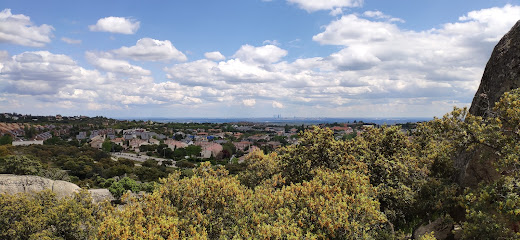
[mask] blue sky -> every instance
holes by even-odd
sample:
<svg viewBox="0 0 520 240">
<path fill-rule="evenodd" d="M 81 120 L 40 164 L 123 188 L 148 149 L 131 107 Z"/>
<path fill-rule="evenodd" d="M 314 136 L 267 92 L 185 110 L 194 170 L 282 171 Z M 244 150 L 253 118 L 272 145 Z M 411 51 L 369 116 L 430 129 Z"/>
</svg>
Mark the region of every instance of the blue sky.
<svg viewBox="0 0 520 240">
<path fill-rule="evenodd" d="M 520 1 L 487 0 L 467 1 L 460 0 L 446 1 L 296 0 L 150 1 L 43 1 L 3 0 L 0 6 L 0 111 L 32 114 L 99 115 L 114 117 L 266 117 L 280 114 L 286 117 L 425 117 L 441 116 L 456 106 L 469 106 L 491 51 L 498 41 L 520 18 Z"/>
</svg>

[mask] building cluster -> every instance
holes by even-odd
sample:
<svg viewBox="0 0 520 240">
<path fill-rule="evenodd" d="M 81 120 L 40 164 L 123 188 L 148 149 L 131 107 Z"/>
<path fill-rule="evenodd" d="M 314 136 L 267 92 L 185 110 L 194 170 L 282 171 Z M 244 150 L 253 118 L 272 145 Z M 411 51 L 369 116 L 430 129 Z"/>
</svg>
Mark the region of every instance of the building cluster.
<svg viewBox="0 0 520 240">
<path fill-rule="evenodd" d="M 286 145 L 297 144 L 298 140 L 297 134 L 304 129 L 303 125 L 299 127 L 272 125 L 264 123 L 241 122 L 221 125 L 215 124 L 199 124 L 200 128 L 184 128 L 174 129 L 166 125 L 158 126 L 151 121 L 134 128 L 124 129 L 117 129 L 116 126 L 136 125 L 134 121 L 121 121 L 100 117 L 90 118 L 81 116 L 71 117 L 66 117 L 59 115 L 47 117 L 0 113 L 0 118 L 7 122 L 0 122 L 0 135 L 10 135 L 14 141 L 12 145 L 40 144 L 44 141 L 57 136 L 66 141 L 75 141 L 79 144 L 87 144 L 94 148 L 102 149 L 105 142 L 110 142 L 113 150 L 116 145 L 119 150 L 136 152 L 149 151 L 157 146 L 142 147 L 144 146 L 164 144 L 173 151 L 177 149 L 187 148 L 191 145 L 199 146 L 201 150 L 199 158 L 208 158 L 215 157 L 231 148 L 240 156 L 255 149 L 261 149 L 267 151 L 271 151 Z M 322 125 L 334 131 L 336 137 L 340 138 L 347 135 L 360 134 L 363 130 L 362 125 L 342 124 Z M 72 120 L 78 120 L 84 122 L 67 122 Z M 146 125 L 153 129 L 145 129 Z M 54 121 L 46 122 L 45 119 Z M 21 120 L 16 123 L 15 119 Z M 32 120 L 27 122 L 27 118 Z M 226 153 L 226 157 L 230 156 Z"/>
<path fill-rule="evenodd" d="M 283 127 L 279 128 L 274 128 L 270 127 L 264 128 L 254 128 L 250 126 L 246 126 L 234 125 L 234 131 L 224 131 L 221 129 L 186 129 L 177 131 L 168 136 L 144 129 L 140 128 L 128 129 L 112 129 L 110 128 L 79 132 L 76 136 L 76 140 L 81 141 L 86 141 L 92 147 L 101 149 L 105 141 L 109 141 L 114 144 L 121 146 L 124 150 L 139 153 L 142 146 L 164 144 L 173 151 L 180 148 L 185 148 L 191 145 L 200 146 L 201 149 L 200 158 L 208 158 L 215 157 L 224 150 L 224 144 L 231 143 L 237 151 L 244 153 L 260 148 L 276 149 L 284 145 L 274 137 L 285 137 L 290 140 L 285 143 L 291 144 L 296 143 L 296 139 L 289 138 L 297 134 L 297 130 L 293 128 L 286 132 Z M 253 132 L 256 134 L 248 134 L 248 132 Z"/>
</svg>

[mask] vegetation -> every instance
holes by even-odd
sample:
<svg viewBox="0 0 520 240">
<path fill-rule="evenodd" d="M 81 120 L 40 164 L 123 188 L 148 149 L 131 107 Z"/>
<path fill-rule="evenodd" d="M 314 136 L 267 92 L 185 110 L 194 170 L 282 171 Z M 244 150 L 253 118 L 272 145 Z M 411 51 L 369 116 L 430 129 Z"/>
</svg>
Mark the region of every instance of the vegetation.
<svg viewBox="0 0 520 240">
<path fill-rule="evenodd" d="M 64 146 L 64 155 L 51 150 L 52 146 L 27 147 L 22 150 L 24 156 L 15 156 L 12 148 L 0 146 L 2 172 L 40 173 L 39 168 L 48 170 L 57 167 L 65 169 L 77 181 L 88 181 L 106 187 L 117 196 L 122 195 L 123 206 L 106 206 L 100 212 L 80 195 L 56 201 L 49 192 L 32 195 L 0 195 L 0 234 L 3 239 L 57 238 L 70 239 L 96 238 L 101 239 L 176 239 L 180 238 L 211 239 L 403 239 L 420 226 L 442 217 L 461 226 L 457 233 L 463 239 L 520 239 L 520 90 L 513 90 L 503 96 L 494 109 L 495 116 L 485 119 L 469 115 L 466 109 L 456 109 L 443 117 L 419 124 L 412 135 L 398 126 L 385 126 L 366 129 L 360 136 L 345 140 L 335 137 L 332 130 L 317 128 L 300 133 L 299 144 L 286 146 L 268 154 L 256 150 L 247 155 L 242 167 L 237 163 L 229 164 L 228 168 L 237 170 L 234 176 L 222 166 L 217 167 L 206 162 L 191 170 L 175 171 L 159 165 L 154 161 L 145 161 L 139 168 L 130 161 L 110 161 L 102 151 L 76 153 Z M 466 178 L 468 164 L 484 165 L 491 174 L 485 178 L 474 180 Z M 435 232 L 428 232 L 419 239 L 435 239 Z M 155 179 L 161 179 L 158 185 L 138 183 Z M 131 176 L 117 180 L 104 177 L 126 175 Z M 127 194 L 144 190 L 151 192 L 143 195 Z M 182 161 L 179 166 L 191 167 L 193 163 Z M 62 221 L 70 221 L 71 225 L 63 226 Z M 237 150 L 227 145 L 228 151 L 232 152 Z"/>
<path fill-rule="evenodd" d="M 5 240 L 26 239 L 94 239 L 101 215 L 98 215 L 101 206 L 92 205 L 92 201 L 87 191 L 82 191 L 71 197 L 59 199 L 49 190 L 31 194 L 18 194 L 14 195 L 0 194 L 0 238 Z"/>
</svg>

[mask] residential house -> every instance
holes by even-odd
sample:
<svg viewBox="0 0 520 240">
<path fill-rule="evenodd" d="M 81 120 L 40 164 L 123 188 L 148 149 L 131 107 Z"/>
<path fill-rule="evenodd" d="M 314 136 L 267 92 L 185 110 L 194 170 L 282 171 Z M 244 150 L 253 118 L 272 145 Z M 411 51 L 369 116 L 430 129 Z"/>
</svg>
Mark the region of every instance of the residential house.
<svg viewBox="0 0 520 240">
<path fill-rule="evenodd" d="M 217 156 L 217 154 L 221 152 L 223 149 L 222 145 L 212 142 L 198 142 L 195 144 L 201 146 L 201 157 L 204 158 L 209 158 L 212 156 Z"/>
<path fill-rule="evenodd" d="M 125 142 L 124 138 L 114 138 L 116 139 L 112 139 L 111 142 L 120 146 L 124 147 L 125 143 Z"/>
<path fill-rule="evenodd" d="M 167 144 L 170 149 L 174 150 L 178 148 L 184 148 L 188 146 L 188 144 L 184 142 L 178 141 L 171 139 L 169 139 L 163 142 L 166 144 Z"/>
<path fill-rule="evenodd" d="M 134 139 L 130 140 L 129 144 L 129 148 L 137 152 L 139 152 L 139 147 L 143 145 L 149 145 L 149 143 L 145 140 L 135 138 L 137 139 Z"/>
<path fill-rule="evenodd" d="M 233 142 L 233 145 L 234 143 L 236 149 L 238 150 L 245 151 L 245 150 L 250 148 L 252 144 L 252 143 L 247 141 L 244 141 L 240 142 Z"/>
<path fill-rule="evenodd" d="M 46 132 L 39 134 L 34 137 L 35 140 L 46 140 L 52 138 L 52 134 L 49 132 Z"/>
</svg>

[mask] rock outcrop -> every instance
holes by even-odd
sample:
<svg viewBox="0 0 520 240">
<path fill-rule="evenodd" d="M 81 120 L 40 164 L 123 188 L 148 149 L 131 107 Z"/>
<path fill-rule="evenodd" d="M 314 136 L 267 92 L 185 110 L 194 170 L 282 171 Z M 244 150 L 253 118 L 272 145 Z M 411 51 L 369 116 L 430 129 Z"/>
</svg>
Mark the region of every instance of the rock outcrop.
<svg viewBox="0 0 520 240">
<path fill-rule="evenodd" d="M 102 202 L 106 200 L 112 201 L 115 200 L 115 199 L 108 189 L 90 189 L 89 192 L 90 193 L 92 198 L 92 202 L 96 204 Z"/>
<path fill-rule="evenodd" d="M 431 232 L 434 232 L 434 235 L 436 239 L 448 239 L 450 236 L 452 240 L 453 239 L 453 235 L 452 231 L 454 228 L 454 224 L 452 220 L 445 218 L 441 217 L 430 223 L 429 224 L 421 226 L 416 230 L 414 231 L 413 235 L 413 239 L 420 239 L 420 237 Z"/>
<path fill-rule="evenodd" d="M 28 193 L 40 191 L 47 189 L 49 189 L 55 193 L 58 198 L 62 198 L 67 196 L 71 196 L 72 194 L 80 189 L 78 186 L 72 183 L 64 181 L 56 181 L 45 178 L 39 177 L 39 176 L 21 175 L 2 174 L 0 177 L 0 193 L 16 194 L 17 193 Z"/>
<path fill-rule="evenodd" d="M 0 193 L 14 194 L 21 193 L 29 193 L 36 192 L 48 189 L 55 193 L 58 198 L 61 198 L 71 196 L 76 192 L 80 190 L 80 187 L 72 183 L 64 181 L 56 180 L 57 181 L 37 176 L 4 174 L 0 174 Z M 93 189 L 88 191 L 91 195 L 94 204 L 107 200 L 111 201 L 115 199 L 107 189 Z"/>
<path fill-rule="evenodd" d="M 520 87 L 520 21 L 518 21 L 507 34 L 504 35 L 494 49 L 484 71 L 479 88 L 474 97 L 470 108 L 469 113 L 475 116 L 488 117 L 494 117 L 493 109 L 496 103 L 504 93 Z M 461 151 L 455 159 L 455 166 L 459 171 L 456 181 L 463 187 L 476 187 L 480 182 L 485 181 L 489 182 L 498 178 L 500 174 L 496 172 L 493 163 L 497 157 L 491 152 L 488 153 L 482 150 Z M 482 159 L 480 156 L 486 156 Z"/>
<path fill-rule="evenodd" d="M 520 21 L 518 21 L 507 34 L 503 36 L 503 37 L 495 47 L 485 69 L 479 88 L 474 97 L 469 111 L 472 115 L 485 117 L 492 116 L 492 111 L 495 104 L 504 93 L 520 87 Z"/>
</svg>

